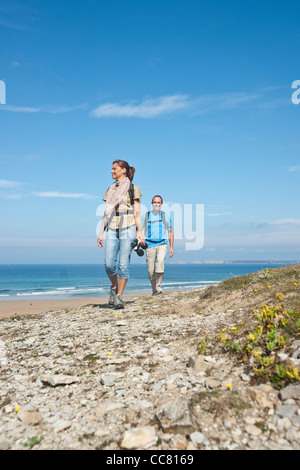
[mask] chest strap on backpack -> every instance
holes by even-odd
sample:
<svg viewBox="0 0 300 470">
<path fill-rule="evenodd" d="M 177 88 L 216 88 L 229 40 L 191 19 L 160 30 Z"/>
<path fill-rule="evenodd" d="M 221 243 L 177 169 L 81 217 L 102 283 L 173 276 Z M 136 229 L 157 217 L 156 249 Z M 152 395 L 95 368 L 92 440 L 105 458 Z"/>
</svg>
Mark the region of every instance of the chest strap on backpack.
<svg viewBox="0 0 300 470">
<path fill-rule="evenodd" d="M 150 211 L 148 211 L 145 216 L 144 226 L 145 228 L 146 233 L 146 237 L 149 239 L 151 239 L 151 224 L 163 222 L 164 225 L 167 230 L 168 230 L 169 226 L 166 221 L 165 216 L 165 212 L 163 211 L 160 212 L 160 218 L 161 219 L 152 221 L 153 220 L 149 220 Z"/>
</svg>

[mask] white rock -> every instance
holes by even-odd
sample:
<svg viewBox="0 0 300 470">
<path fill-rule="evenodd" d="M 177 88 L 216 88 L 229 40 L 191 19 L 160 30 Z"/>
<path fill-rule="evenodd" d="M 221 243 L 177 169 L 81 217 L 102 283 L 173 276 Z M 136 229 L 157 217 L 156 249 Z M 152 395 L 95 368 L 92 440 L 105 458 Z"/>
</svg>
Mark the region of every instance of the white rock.
<svg viewBox="0 0 300 470">
<path fill-rule="evenodd" d="M 102 373 L 100 377 L 100 382 L 101 384 L 106 386 L 111 387 L 115 384 L 115 380 L 118 378 L 118 374 L 108 373 Z"/>
<path fill-rule="evenodd" d="M 7 440 L 3 439 L 0 438 L 0 450 L 9 450 L 11 446 L 10 447 L 10 443 Z"/>
<path fill-rule="evenodd" d="M 148 426 L 144 426 L 146 427 L 134 428 L 129 430 L 125 432 L 123 439 L 120 446 L 124 449 L 146 449 L 156 444 L 157 440 L 157 436 L 154 427 Z"/>
<path fill-rule="evenodd" d="M 31 337 L 24 341 L 24 345 L 25 344 L 29 346 L 33 344 L 36 340 L 36 339 L 35 337 Z"/>
<path fill-rule="evenodd" d="M 30 425 L 36 425 L 42 422 L 42 418 L 41 414 L 36 411 L 29 411 L 20 409 L 17 414 L 18 418 L 25 424 Z"/>
<path fill-rule="evenodd" d="M 252 424 L 249 424 L 245 426 L 245 428 L 248 434 L 255 437 L 260 436 L 258 435 L 262 434 L 262 430 L 258 427 Z"/>
<path fill-rule="evenodd" d="M 102 403 L 97 411 L 97 416 L 99 417 L 104 415 L 110 412 L 121 409 L 126 407 L 126 405 L 122 403 L 113 401 L 107 401 L 109 402 Z"/>
<path fill-rule="evenodd" d="M 205 356 L 204 359 L 206 362 L 212 363 L 216 363 L 216 361 L 215 357 L 211 356 Z"/>
<path fill-rule="evenodd" d="M 54 430 L 53 428 L 54 433 L 58 433 L 67 429 L 71 427 L 72 423 L 71 421 L 63 420 L 59 420 L 55 422 Z"/>
<path fill-rule="evenodd" d="M 205 436 L 200 432 L 193 432 L 190 436 L 192 443 L 197 446 L 203 443 L 205 439 Z"/>
<path fill-rule="evenodd" d="M 61 375 L 48 375 L 44 374 L 39 377 L 39 382 L 43 385 L 51 385 L 49 386 L 55 387 L 61 385 L 69 385 L 80 381 L 80 379 L 76 377 Z"/>
</svg>

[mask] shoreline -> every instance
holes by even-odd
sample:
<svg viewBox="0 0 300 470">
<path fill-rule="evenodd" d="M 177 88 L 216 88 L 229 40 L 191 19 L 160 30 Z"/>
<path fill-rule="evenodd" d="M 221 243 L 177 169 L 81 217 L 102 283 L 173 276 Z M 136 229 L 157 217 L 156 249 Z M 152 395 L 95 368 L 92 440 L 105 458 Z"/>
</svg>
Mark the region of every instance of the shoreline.
<svg viewBox="0 0 300 470">
<path fill-rule="evenodd" d="M 1 301 L 0 304 L 0 320 L 6 319 L 18 315 L 37 315 L 45 312 L 76 308 L 80 308 L 92 304 L 98 305 L 103 308 L 108 307 L 108 296 L 103 297 L 82 297 L 74 299 L 31 300 L 23 300 Z M 132 294 L 124 294 L 123 297 L 125 301 L 135 298 L 150 295 L 145 292 L 144 293 Z"/>
</svg>

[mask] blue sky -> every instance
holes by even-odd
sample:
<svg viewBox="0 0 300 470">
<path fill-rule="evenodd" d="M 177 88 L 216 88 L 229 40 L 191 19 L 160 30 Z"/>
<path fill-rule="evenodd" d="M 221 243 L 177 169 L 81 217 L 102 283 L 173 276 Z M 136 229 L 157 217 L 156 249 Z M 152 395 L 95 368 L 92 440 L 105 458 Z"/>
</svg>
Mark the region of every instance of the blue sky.
<svg viewBox="0 0 300 470">
<path fill-rule="evenodd" d="M 153 194 L 162 194 L 169 204 L 204 204 L 204 247 L 199 250 L 186 250 L 185 240 L 175 240 L 175 260 L 198 261 L 227 259 L 260 260 L 276 259 L 291 260 L 300 259 L 299 177 L 300 173 L 300 105 L 292 103 L 292 82 L 299 80 L 300 2 L 242 1 L 190 1 L 98 0 L 0 1 L 0 79 L 6 85 L 6 104 L 0 104 L 0 263 L 97 263 L 103 261 L 103 252 L 96 246 L 97 207 L 101 204 L 104 191 L 112 182 L 110 172 L 113 159 L 122 158 L 137 168 L 134 183 L 140 186 L 143 194 L 142 204 L 149 207 Z"/>
</svg>

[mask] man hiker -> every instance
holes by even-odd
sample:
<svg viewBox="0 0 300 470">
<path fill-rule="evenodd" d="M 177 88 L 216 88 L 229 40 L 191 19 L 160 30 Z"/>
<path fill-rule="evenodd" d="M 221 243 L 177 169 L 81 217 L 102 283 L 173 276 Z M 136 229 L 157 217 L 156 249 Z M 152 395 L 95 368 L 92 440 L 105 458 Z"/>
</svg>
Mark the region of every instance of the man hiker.
<svg viewBox="0 0 300 470">
<path fill-rule="evenodd" d="M 150 211 L 145 214 L 144 221 L 145 240 L 148 246 L 146 250 L 146 259 L 148 270 L 148 276 L 152 287 L 153 295 L 160 294 L 162 293 L 162 289 L 161 285 L 164 273 L 165 267 L 164 265 L 167 252 L 168 240 L 170 244 L 169 257 L 172 257 L 174 253 L 174 235 L 170 215 L 161 210 L 163 200 L 161 196 L 157 195 L 152 198 L 152 211 Z"/>
</svg>

